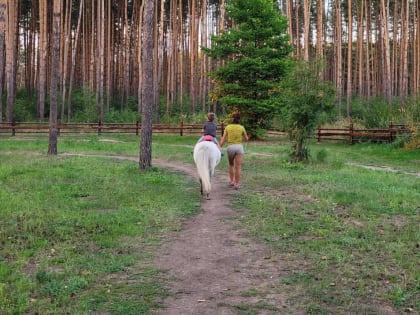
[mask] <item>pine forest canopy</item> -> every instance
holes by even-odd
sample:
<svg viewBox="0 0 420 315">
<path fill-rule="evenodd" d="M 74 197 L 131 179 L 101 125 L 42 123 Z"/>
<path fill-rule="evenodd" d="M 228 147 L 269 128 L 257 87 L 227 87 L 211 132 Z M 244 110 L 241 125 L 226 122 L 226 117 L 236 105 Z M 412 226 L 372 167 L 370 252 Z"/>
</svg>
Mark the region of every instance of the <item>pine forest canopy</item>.
<svg viewBox="0 0 420 315">
<path fill-rule="evenodd" d="M 416 97 L 419 93 L 420 81 L 420 0 L 395 1 L 383 0 L 351 0 L 343 1 L 321 0 L 277 0 L 279 10 L 288 20 L 288 34 L 294 49 L 293 54 L 295 58 L 307 61 L 322 61 L 324 65 L 321 75 L 323 79 L 333 82 L 338 92 L 340 105 L 341 99 L 346 100 L 347 114 L 351 112 L 350 99 L 355 96 L 368 100 L 374 97 L 380 97 L 390 102 L 397 97 L 403 103 L 409 97 Z M 96 1 L 76 0 L 61 0 L 61 29 L 60 36 L 58 117 L 70 121 L 77 110 L 92 111 L 101 121 L 105 112 L 130 108 L 140 112 L 142 78 L 140 74 L 143 66 L 141 55 L 143 46 L 141 42 L 143 1 L 113 0 Z M 202 52 L 201 47 L 210 47 L 210 36 L 231 27 L 234 22 L 226 15 L 225 7 L 230 0 L 156 0 L 154 14 L 156 29 L 153 37 L 155 54 L 153 84 L 155 113 L 176 112 L 193 113 L 198 111 L 217 110 L 218 105 L 208 97 L 215 85 L 207 74 L 214 71 L 220 64 Z M 36 97 L 35 116 L 46 117 L 48 112 L 53 30 L 53 14 L 52 1 L 0 0 L 0 57 L 0 86 L 0 120 L 10 122 L 20 114 L 15 103 L 17 93 L 23 90 Z M 74 95 L 76 91 L 83 91 L 83 103 Z"/>
</svg>

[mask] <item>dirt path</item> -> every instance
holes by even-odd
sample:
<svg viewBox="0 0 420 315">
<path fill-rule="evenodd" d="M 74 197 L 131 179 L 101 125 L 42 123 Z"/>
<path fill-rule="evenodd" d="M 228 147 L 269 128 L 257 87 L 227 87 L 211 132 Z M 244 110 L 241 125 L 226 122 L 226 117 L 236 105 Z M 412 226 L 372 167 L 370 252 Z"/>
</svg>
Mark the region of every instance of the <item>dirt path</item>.
<svg viewBox="0 0 420 315">
<path fill-rule="evenodd" d="M 169 233 L 163 241 L 154 261 L 155 267 L 161 270 L 170 295 L 163 303 L 164 307 L 153 311 L 154 314 L 169 315 L 221 315 L 240 314 L 239 310 L 247 311 L 252 310 L 252 314 L 305 314 L 301 311 L 298 311 L 286 302 L 288 297 L 285 292 L 277 292 L 281 278 L 289 274 L 288 264 L 272 253 L 265 245 L 245 236 L 245 232 L 238 228 L 238 214 L 228 206 L 233 194 L 240 193 L 229 187 L 228 175 L 226 170 L 216 169 L 216 173 L 212 181 L 212 189 L 209 200 L 203 199 L 200 213 L 194 217 L 185 222 L 181 231 Z M 153 166 L 167 167 L 180 171 L 193 178 L 197 178 L 197 193 L 199 193 L 199 185 L 195 166 L 191 164 L 153 160 Z M 63 154 L 72 155 L 91 156 L 129 160 L 138 162 L 138 158 L 126 156 L 86 155 L 81 154 Z"/>
<path fill-rule="evenodd" d="M 164 308 L 154 311 L 158 314 L 172 315 L 205 314 L 217 315 L 222 314 L 239 314 L 238 307 L 257 310 L 258 314 L 291 314 L 285 303 L 286 297 L 282 294 L 278 294 L 274 292 L 275 285 L 283 273 L 281 260 L 277 262 L 265 246 L 245 237 L 243 231 L 237 229 L 237 220 L 235 211 L 229 208 L 229 201 L 232 195 L 238 192 L 228 187 L 228 176 L 218 169 L 212 181 L 211 200 L 203 199 L 201 212 L 186 223 L 181 231 L 167 235 L 155 259 L 156 266 L 165 272 L 166 279 L 171 296 L 164 301 Z M 197 177 L 194 166 L 189 164 L 171 163 L 155 160 L 153 164 L 177 169 L 185 172 L 188 176 Z"/>
</svg>

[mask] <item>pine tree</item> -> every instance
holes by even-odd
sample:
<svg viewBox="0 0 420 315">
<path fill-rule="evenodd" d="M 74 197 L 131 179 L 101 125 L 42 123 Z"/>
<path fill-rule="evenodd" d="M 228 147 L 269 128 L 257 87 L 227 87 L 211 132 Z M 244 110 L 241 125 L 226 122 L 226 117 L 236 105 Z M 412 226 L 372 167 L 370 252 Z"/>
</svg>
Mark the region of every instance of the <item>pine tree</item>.
<svg viewBox="0 0 420 315">
<path fill-rule="evenodd" d="M 276 90 L 281 80 L 285 77 L 292 65 L 289 55 L 292 50 L 287 32 L 287 19 L 282 16 L 274 4 L 273 0 L 232 0 L 226 7 L 228 17 L 233 20 L 232 27 L 222 32 L 217 36 L 212 36 L 212 47 L 203 49 L 210 57 L 226 61 L 224 65 L 220 67 L 212 74 L 218 84 L 216 97 L 219 103 L 228 110 L 241 112 L 242 120 L 251 136 L 255 137 L 261 129 L 267 128 L 270 124 L 274 113 L 278 110 L 278 105 L 271 99 L 271 93 Z"/>
<path fill-rule="evenodd" d="M 142 24 L 142 41 L 141 43 L 143 48 L 142 57 L 142 76 L 143 86 L 141 87 L 142 91 L 142 98 L 141 100 L 142 110 L 141 125 L 142 123 L 140 149 L 139 164 L 140 170 L 145 171 L 151 167 L 152 153 L 152 113 L 154 96 L 153 81 L 153 61 L 154 52 L 153 45 L 154 23 L 154 1 L 145 1 Z"/>
</svg>

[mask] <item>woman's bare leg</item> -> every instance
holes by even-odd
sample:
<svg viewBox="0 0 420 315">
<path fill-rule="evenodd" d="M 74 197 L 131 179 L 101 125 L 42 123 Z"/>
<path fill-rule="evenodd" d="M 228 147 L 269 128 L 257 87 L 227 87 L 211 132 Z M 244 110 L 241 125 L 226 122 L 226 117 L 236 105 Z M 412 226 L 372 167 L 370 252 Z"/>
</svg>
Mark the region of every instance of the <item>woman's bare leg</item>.
<svg viewBox="0 0 420 315">
<path fill-rule="evenodd" d="M 234 176 L 235 178 L 234 165 L 235 167 L 234 159 L 236 158 L 230 158 L 229 156 L 229 171 L 230 183 L 233 184 L 235 183 Z"/>
<path fill-rule="evenodd" d="M 238 186 L 239 186 L 241 176 L 241 172 L 242 162 L 243 158 L 242 155 L 237 155 L 235 158 L 235 185 Z"/>
</svg>

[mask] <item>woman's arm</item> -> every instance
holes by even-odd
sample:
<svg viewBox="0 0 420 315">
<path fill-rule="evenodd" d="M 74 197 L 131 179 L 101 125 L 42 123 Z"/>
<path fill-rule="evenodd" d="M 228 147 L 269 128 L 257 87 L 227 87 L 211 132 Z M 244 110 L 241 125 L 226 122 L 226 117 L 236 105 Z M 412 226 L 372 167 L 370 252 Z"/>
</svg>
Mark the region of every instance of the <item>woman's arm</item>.
<svg viewBox="0 0 420 315">
<path fill-rule="evenodd" d="M 225 130 L 221 139 L 219 143 L 219 145 L 221 148 L 226 140 L 227 134 L 226 130 Z"/>
<path fill-rule="evenodd" d="M 245 129 L 244 127 L 243 131 L 244 130 L 243 136 L 243 140 L 246 141 L 250 140 L 249 139 L 249 138 Z"/>
</svg>

